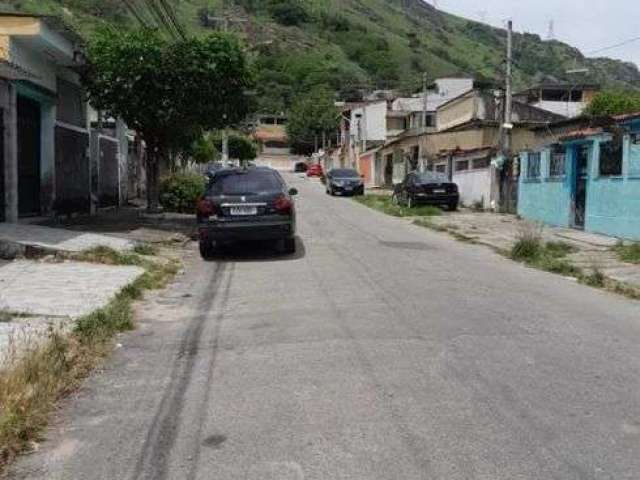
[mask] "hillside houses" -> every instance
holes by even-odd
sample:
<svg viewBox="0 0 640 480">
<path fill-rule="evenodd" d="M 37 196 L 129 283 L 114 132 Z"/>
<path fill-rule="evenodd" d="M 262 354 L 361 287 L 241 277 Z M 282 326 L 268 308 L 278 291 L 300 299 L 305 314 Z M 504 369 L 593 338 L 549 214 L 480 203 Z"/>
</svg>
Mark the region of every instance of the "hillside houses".
<svg viewBox="0 0 640 480">
<path fill-rule="evenodd" d="M 468 205 L 480 205 L 484 208 L 494 208 L 508 196 L 509 209 L 515 209 L 517 183 L 501 171 L 511 169 L 510 163 L 504 167 L 499 154 L 502 134 L 503 99 L 494 91 L 481 88 L 470 78 L 445 78 L 436 80 L 426 96 L 426 109 L 424 96 L 369 101 L 356 104 L 341 104 L 343 119 L 339 160 L 332 159 L 327 167 L 338 164 L 359 169 L 369 187 L 387 187 L 402 180 L 407 172 L 419 169 L 436 170 L 446 174 L 459 185 L 462 202 Z M 514 100 L 513 107 L 512 149 L 516 151 L 529 148 L 535 138 L 531 128 L 567 118 L 562 115 L 521 100 Z M 514 191 L 505 192 L 513 187 Z"/>
</svg>

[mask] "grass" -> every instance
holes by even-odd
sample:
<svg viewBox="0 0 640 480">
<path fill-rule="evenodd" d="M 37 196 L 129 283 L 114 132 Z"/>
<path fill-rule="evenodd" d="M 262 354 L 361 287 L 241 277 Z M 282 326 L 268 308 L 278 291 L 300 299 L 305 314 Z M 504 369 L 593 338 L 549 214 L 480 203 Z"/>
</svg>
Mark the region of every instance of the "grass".
<svg viewBox="0 0 640 480">
<path fill-rule="evenodd" d="M 368 207 L 396 217 L 420 217 L 437 216 L 442 214 L 442 210 L 438 207 L 426 205 L 418 206 L 412 208 L 408 208 L 400 205 L 396 205 L 391 201 L 391 197 L 380 195 L 368 195 L 355 197 L 356 201 Z"/>
<path fill-rule="evenodd" d="M 136 265 L 145 269 L 145 273 L 133 283 L 124 289 L 105 307 L 79 319 L 70 334 L 51 329 L 46 340 L 39 342 L 29 342 L 33 345 L 19 352 L 17 347 L 13 346 L 0 372 L 0 464 L 5 464 L 39 438 L 57 401 L 77 388 L 89 373 L 111 351 L 114 334 L 134 328 L 132 304 L 143 295 L 144 290 L 163 288 L 179 269 L 179 263 L 173 260 L 162 262 L 146 259 L 135 253 L 120 253 L 102 246 L 79 255 L 74 260 L 117 265 Z"/>
<path fill-rule="evenodd" d="M 147 243 L 140 243 L 135 246 L 133 250 L 136 254 L 146 256 L 154 256 L 158 255 L 159 251 L 158 247 Z"/>
<path fill-rule="evenodd" d="M 640 242 L 635 242 L 637 243 L 625 244 L 619 243 L 614 249 L 617 254 L 619 259 L 624 262 L 636 264 L 640 264 Z"/>
<path fill-rule="evenodd" d="M 516 261 L 522 262 L 530 266 L 546 271 L 570 277 L 579 278 L 583 275 L 583 271 L 564 258 L 569 254 L 578 250 L 566 242 L 556 241 L 543 243 L 542 236 L 542 228 L 539 224 L 525 223 L 520 228 L 516 236 L 516 240 L 509 253 L 509 257 Z"/>
</svg>

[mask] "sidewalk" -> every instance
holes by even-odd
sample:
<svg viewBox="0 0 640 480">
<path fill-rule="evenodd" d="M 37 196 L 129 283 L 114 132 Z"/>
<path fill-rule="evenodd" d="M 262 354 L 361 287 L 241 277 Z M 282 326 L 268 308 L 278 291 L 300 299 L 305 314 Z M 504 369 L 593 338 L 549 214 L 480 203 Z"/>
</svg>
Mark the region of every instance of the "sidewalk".
<svg viewBox="0 0 640 480">
<path fill-rule="evenodd" d="M 135 246 L 135 242 L 114 236 L 83 232 L 78 232 L 44 226 L 21 224 L 0 223 L 0 258 L 11 259 L 25 256 L 31 251 L 37 251 L 44 254 L 48 254 L 60 252 L 65 253 L 78 253 L 99 246 L 105 246 L 118 251 L 132 250 Z"/>
<path fill-rule="evenodd" d="M 572 264 L 587 271 L 599 270 L 608 277 L 617 281 L 640 287 L 640 265 L 622 262 L 612 248 L 620 242 L 617 238 L 570 229 L 544 226 L 542 232 L 542 237 L 545 242 L 564 242 L 571 245 L 578 250 L 574 253 L 570 254 L 566 257 Z M 460 235 L 472 241 L 505 251 L 510 250 L 515 242 L 519 230 L 525 222 L 514 215 L 479 212 L 459 211 L 461 212 L 445 212 L 442 216 L 430 217 L 430 221 L 436 226 L 455 234 Z"/>
</svg>

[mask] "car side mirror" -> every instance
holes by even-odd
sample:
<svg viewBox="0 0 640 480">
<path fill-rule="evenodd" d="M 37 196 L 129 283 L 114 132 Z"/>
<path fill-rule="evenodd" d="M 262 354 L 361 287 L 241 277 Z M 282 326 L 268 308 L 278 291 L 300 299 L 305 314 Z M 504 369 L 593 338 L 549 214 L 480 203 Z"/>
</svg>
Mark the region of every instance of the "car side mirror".
<svg viewBox="0 0 640 480">
<path fill-rule="evenodd" d="M 298 191 L 296 188 L 290 188 L 288 192 L 290 196 L 294 196 L 298 195 L 299 192 Z"/>
</svg>

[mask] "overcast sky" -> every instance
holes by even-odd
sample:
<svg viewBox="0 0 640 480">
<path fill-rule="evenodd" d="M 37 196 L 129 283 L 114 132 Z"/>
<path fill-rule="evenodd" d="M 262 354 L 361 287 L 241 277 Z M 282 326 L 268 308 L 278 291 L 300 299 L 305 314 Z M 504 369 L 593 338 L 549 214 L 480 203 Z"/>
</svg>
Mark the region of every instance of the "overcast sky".
<svg viewBox="0 0 640 480">
<path fill-rule="evenodd" d="M 496 26 L 503 26 L 505 19 L 512 18 L 515 30 L 536 33 L 546 39 L 549 28 L 549 23 L 553 18 L 555 38 L 577 47 L 585 54 L 638 37 L 640 37 L 640 0 L 436 0 L 440 9 L 472 19 L 481 20 Z M 596 56 L 607 56 L 635 62 L 640 67 L 640 39 L 626 45 L 597 53 Z M 433 4 L 433 0 L 425 0 Z"/>
</svg>

